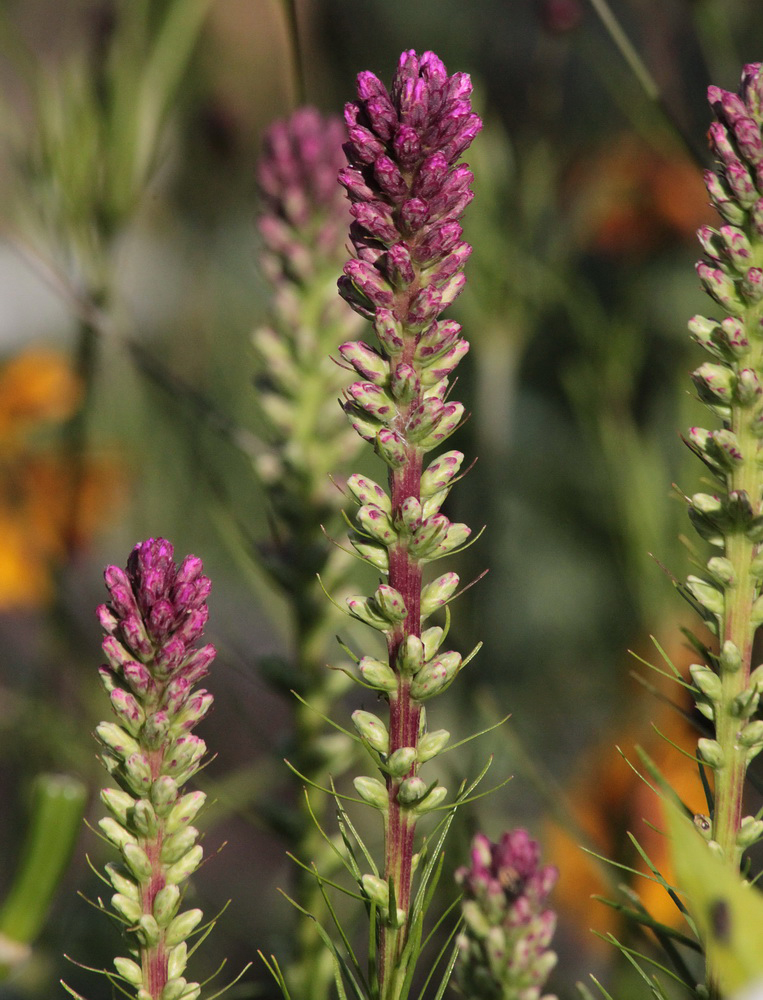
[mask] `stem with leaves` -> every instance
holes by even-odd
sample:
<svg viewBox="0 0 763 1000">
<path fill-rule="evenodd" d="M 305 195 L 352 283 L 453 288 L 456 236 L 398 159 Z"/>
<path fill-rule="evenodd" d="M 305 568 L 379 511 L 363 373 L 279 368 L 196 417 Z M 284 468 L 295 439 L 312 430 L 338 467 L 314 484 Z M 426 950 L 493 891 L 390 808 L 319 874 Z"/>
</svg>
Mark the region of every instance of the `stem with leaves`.
<svg viewBox="0 0 763 1000">
<path fill-rule="evenodd" d="M 350 233 L 356 255 L 345 265 L 340 291 L 354 309 L 373 322 L 380 350 L 361 342 L 343 344 L 339 353 L 361 378 L 348 388 L 344 407 L 357 434 L 372 444 L 389 469 L 389 493 L 365 476 L 353 475 L 347 484 L 359 507 L 353 544 L 361 556 L 389 578 L 369 597 L 352 597 L 347 603 L 351 615 L 381 632 L 386 639 L 387 662 L 366 655 L 358 663 L 362 682 L 385 697 L 389 705 L 389 726 L 371 712 L 355 711 L 352 720 L 384 777 L 357 777 L 354 782 L 359 795 L 383 814 L 386 853 L 381 875 L 365 874 L 360 880 L 364 895 L 376 908 L 378 928 L 378 997 L 388 1000 L 404 995 L 413 955 L 408 945 L 416 825 L 419 818 L 442 804 L 447 789 L 419 776 L 420 766 L 441 752 L 450 735 L 443 730 L 427 732 L 423 702 L 448 686 L 464 664 L 458 652 L 438 652 L 446 634 L 441 627 L 421 628 L 427 617 L 452 599 L 460 579 L 451 571 L 423 587 L 423 566 L 462 547 L 471 532 L 465 524 L 453 524 L 440 511 L 464 457 L 457 451 L 446 452 L 424 469 L 424 456 L 437 447 L 460 425 L 463 405 L 447 399 L 449 377 L 469 347 L 457 323 L 438 318 L 461 291 L 465 280 L 462 270 L 471 250 L 457 220 L 471 199 L 472 171 L 456 162 L 482 126 L 470 106 L 471 82 L 466 74 L 449 75 L 436 54 L 403 52 L 390 93 L 376 76 L 366 71 L 358 76 L 358 101 L 346 105 L 348 167 L 339 174 L 350 198 L 354 220 Z"/>
</svg>

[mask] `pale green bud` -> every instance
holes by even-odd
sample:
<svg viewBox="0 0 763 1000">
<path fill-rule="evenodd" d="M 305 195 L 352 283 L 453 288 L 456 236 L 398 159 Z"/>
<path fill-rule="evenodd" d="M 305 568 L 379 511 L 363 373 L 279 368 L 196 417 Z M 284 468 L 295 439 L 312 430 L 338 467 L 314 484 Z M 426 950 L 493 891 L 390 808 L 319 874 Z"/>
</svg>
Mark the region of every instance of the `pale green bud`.
<svg viewBox="0 0 763 1000">
<path fill-rule="evenodd" d="M 449 651 L 438 656 L 433 660 L 427 663 L 424 667 L 413 679 L 410 691 L 412 697 L 418 700 L 424 700 L 437 694 L 450 684 L 460 669 L 462 660 L 461 655 L 453 651 Z"/>
<path fill-rule="evenodd" d="M 164 773 L 176 777 L 180 785 L 189 768 L 193 770 L 206 752 L 206 745 L 204 741 L 195 735 L 182 735 L 169 746 L 166 753 L 163 767 Z"/>
<path fill-rule="evenodd" d="M 132 814 L 132 822 L 139 834 L 145 837 L 152 837 L 156 834 L 158 822 L 155 810 L 148 799 L 142 798 L 135 803 Z"/>
<path fill-rule="evenodd" d="M 203 850 L 201 846 L 197 844 L 178 861 L 169 867 L 165 873 L 165 879 L 168 884 L 179 884 L 191 875 L 198 867 L 202 860 L 203 856 Z"/>
<path fill-rule="evenodd" d="M 399 591 L 387 584 L 381 584 L 374 593 L 374 599 L 377 606 L 390 624 L 398 624 L 407 618 L 407 611 L 404 600 Z"/>
<path fill-rule="evenodd" d="M 423 815 L 434 810 L 443 802 L 447 795 L 447 790 L 444 786 L 438 785 L 426 796 L 412 807 L 412 811 L 418 815 Z"/>
<path fill-rule="evenodd" d="M 710 573 L 718 583 L 725 587 L 733 586 L 735 582 L 735 574 L 733 564 L 728 558 L 720 556 L 715 556 L 710 559 L 707 564 L 707 568 Z"/>
<path fill-rule="evenodd" d="M 128 843 L 122 847 L 122 853 L 128 867 L 138 881 L 144 883 L 151 879 L 153 872 L 153 868 L 146 852 L 139 845 Z"/>
<path fill-rule="evenodd" d="M 763 595 L 760 595 L 754 602 L 751 608 L 749 617 L 751 626 L 756 627 L 763 623 Z"/>
<path fill-rule="evenodd" d="M 376 876 L 369 874 L 364 874 L 361 879 L 361 883 L 363 890 L 368 898 L 379 907 L 385 914 L 389 906 L 389 888 L 387 882 Z"/>
<path fill-rule="evenodd" d="M 751 574 L 759 581 L 763 578 L 763 549 L 760 549 L 758 553 L 752 561 L 750 567 Z"/>
<path fill-rule="evenodd" d="M 202 910 L 197 908 L 189 910 L 175 917 L 167 928 L 165 936 L 165 943 L 167 947 L 172 947 L 179 944 L 187 939 L 200 922 L 203 916 Z"/>
<path fill-rule="evenodd" d="M 373 749 L 382 754 L 387 754 L 389 750 L 389 734 L 382 720 L 370 712 L 357 710 L 352 713 L 352 720 L 359 734 Z"/>
<path fill-rule="evenodd" d="M 742 665 L 742 658 L 739 650 L 731 640 L 726 640 L 723 644 L 720 655 L 720 664 L 721 668 L 724 672 L 733 673 L 739 670 Z"/>
<path fill-rule="evenodd" d="M 106 788 L 101 791 L 100 796 L 101 800 L 106 807 L 119 822 L 123 826 L 128 824 L 128 813 L 132 808 L 134 804 L 134 799 L 127 793 L 120 789 L 114 788 Z"/>
<path fill-rule="evenodd" d="M 176 781 L 168 775 L 162 775 L 153 784 L 151 790 L 151 800 L 159 816 L 166 816 L 173 807 L 176 802 L 178 795 L 178 786 Z"/>
<path fill-rule="evenodd" d="M 723 513 L 723 504 L 719 497 L 704 493 L 695 493 L 691 499 L 691 505 L 700 513 L 712 516 Z"/>
<path fill-rule="evenodd" d="M 753 747 L 763 743 L 763 720 L 756 720 L 748 723 L 741 731 L 738 735 L 737 740 L 740 746 L 747 748 Z"/>
<path fill-rule="evenodd" d="M 397 533 L 393 525 L 390 515 L 380 508 L 371 505 L 367 505 L 360 508 L 356 514 L 356 519 L 363 530 L 374 539 L 386 546 L 393 545 L 397 540 Z"/>
<path fill-rule="evenodd" d="M 690 575 L 687 579 L 687 588 L 699 603 L 712 613 L 718 615 L 722 615 L 724 608 L 724 598 L 720 591 L 710 583 L 696 576 Z"/>
<path fill-rule="evenodd" d="M 120 757 L 124 758 L 139 751 L 139 743 L 116 723 L 104 722 L 97 726 L 95 731 L 97 736 L 102 743 Z"/>
<path fill-rule="evenodd" d="M 737 844 L 740 848 L 746 849 L 763 837 L 763 821 L 756 819 L 752 816 L 748 815 L 742 819 L 736 840 Z"/>
<path fill-rule="evenodd" d="M 356 790 L 363 800 L 370 805 L 381 810 L 386 810 L 388 806 L 388 795 L 386 787 L 382 782 L 375 778 L 364 776 L 359 776 L 353 779 L 353 783 Z"/>
<path fill-rule="evenodd" d="M 411 805 L 419 801 L 426 795 L 427 785 L 423 779 L 417 776 L 413 776 L 403 780 L 400 785 L 397 795 L 398 801 L 405 805 Z"/>
<path fill-rule="evenodd" d="M 454 571 L 444 574 L 423 588 L 421 596 L 421 615 L 422 619 L 428 616 L 441 607 L 452 597 L 460 581 L 459 577 Z"/>
<path fill-rule="evenodd" d="M 347 480 L 347 487 L 360 505 L 372 504 L 390 515 L 392 511 L 391 500 L 382 487 L 370 478 L 353 473 Z"/>
<path fill-rule="evenodd" d="M 397 657 L 397 666 L 399 671 L 403 674 L 408 676 L 415 675 L 424 666 L 424 645 L 422 639 L 412 635 L 408 635 L 403 639 L 398 650 Z"/>
<path fill-rule="evenodd" d="M 463 545 L 471 535 L 471 528 L 464 523 L 452 523 L 447 529 L 445 537 L 439 541 L 433 553 L 427 554 L 424 561 L 432 561 L 439 559 Z"/>
<path fill-rule="evenodd" d="M 360 595 L 346 598 L 346 605 L 351 616 L 379 631 L 386 632 L 390 627 L 390 623 L 387 618 L 382 615 L 378 609 L 374 600 Z"/>
<path fill-rule="evenodd" d="M 136 794 L 140 796 L 151 790 L 152 778 L 151 766 L 145 754 L 141 753 L 132 753 L 124 763 L 124 769 L 126 781 Z"/>
<path fill-rule="evenodd" d="M 111 898 L 111 903 L 114 909 L 120 914 L 131 924 L 136 924 L 140 919 L 142 915 L 142 910 L 140 904 L 134 900 L 120 893 L 116 893 Z"/>
<path fill-rule="evenodd" d="M 437 756 L 446 746 L 450 738 L 450 734 L 447 730 L 439 729 L 423 735 L 419 741 L 418 746 L 417 754 L 419 762 L 423 763 Z"/>
<path fill-rule="evenodd" d="M 143 982 L 143 973 L 141 968 L 137 963 L 130 959 L 122 957 L 116 957 L 113 961 L 115 967 L 119 975 L 132 985 L 137 986 L 141 986 Z"/>
<path fill-rule="evenodd" d="M 181 976 L 186 967 L 188 948 L 186 942 L 181 942 L 170 951 L 168 958 L 168 977 L 171 979 Z"/>
<path fill-rule="evenodd" d="M 720 678 L 710 669 L 706 665 L 692 664 L 689 669 L 691 677 L 695 684 L 704 695 L 713 701 L 719 701 L 722 691 L 722 686 Z"/>
<path fill-rule="evenodd" d="M 180 860 L 194 845 L 198 837 L 199 831 L 194 827 L 189 825 L 181 828 L 163 842 L 160 855 L 162 863 L 167 864 L 172 864 Z"/>
<path fill-rule="evenodd" d="M 374 445 L 376 453 L 393 471 L 403 466 L 407 459 L 407 453 L 406 440 L 399 434 L 386 427 L 379 430 L 375 435 Z"/>
<path fill-rule="evenodd" d="M 137 838 L 126 829 L 112 817 L 104 817 L 98 821 L 98 827 L 111 843 L 121 850 L 127 844 L 137 844 Z"/>
<path fill-rule="evenodd" d="M 166 983 L 160 995 L 160 1000 L 180 1000 L 187 986 L 187 981 L 182 977 L 173 979 L 169 979 Z"/>
<path fill-rule="evenodd" d="M 411 532 L 418 528 L 422 519 L 422 507 L 420 501 L 413 496 L 409 496 L 403 502 L 401 506 L 401 514 L 403 523 L 406 529 Z"/>
<path fill-rule="evenodd" d="M 200 791 L 195 791 L 186 794 L 174 805 L 165 822 L 165 832 L 169 836 L 192 821 L 202 808 L 206 800 L 206 794 Z"/>
<path fill-rule="evenodd" d="M 121 870 L 115 865 L 110 863 L 105 866 L 106 872 L 114 888 L 117 892 L 130 898 L 138 902 L 140 898 L 140 891 L 138 885 Z"/>
<path fill-rule="evenodd" d="M 761 384 L 754 370 L 750 368 L 745 368 L 739 372 L 736 389 L 736 397 L 739 403 L 743 406 L 748 406 L 754 403 L 759 397 L 761 393 Z"/>
<path fill-rule="evenodd" d="M 720 328 L 717 321 L 709 319 L 700 315 L 696 315 L 689 320 L 688 327 L 692 338 L 708 351 L 716 355 L 720 355 L 719 349 L 713 339 L 714 332 Z"/>
<path fill-rule="evenodd" d="M 165 886 L 156 893 L 152 908 L 153 914 L 159 926 L 164 927 L 168 925 L 175 915 L 180 903 L 180 891 L 177 885 L 165 885 Z"/>
<path fill-rule="evenodd" d="M 736 434 L 727 429 L 719 429 L 711 432 L 708 438 L 706 449 L 707 455 L 716 461 L 725 469 L 730 470 L 741 463 L 744 459 Z"/>
<path fill-rule="evenodd" d="M 136 995 L 136 1000 L 154 1000 L 153 995 L 147 990 L 143 988 L 139 988 Z"/>
<path fill-rule="evenodd" d="M 422 505 L 422 519 L 427 519 L 438 513 L 443 503 L 446 499 L 450 491 L 448 487 L 437 492 L 426 499 Z"/>
<path fill-rule="evenodd" d="M 371 657 L 363 657 L 359 664 L 359 670 L 364 680 L 373 687 L 389 692 L 396 691 L 398 684 L 398 678 L 389 665 Z"/>
<path fill-rule="evenodd" d="M 700 713 L 713 722 L 715 718 L 715 709 L 713 703 L 698 701 L 695 706 Z"/>
<path fill-rule="evenodd" d="M 422 632 L 421 638 L 424 648 L 424 656 L 425 660 L 430 660 L 436 654 L 439 649 L 444 637 L 444 629 L 438 626 L 434 626 L 427 629 Z"/>
<path fill-rule="evenodd" d="M 749 718 L 756 712 L 760 699 L 760 695 L 756 686 L 752 685 L 735 697 L 731 704 L 731 714 L 736 717 L 743 718 Z"/>
<path fill-rule="evenodd" d="M 706 362 L 693 372 L 691 377 L 697 386 L 701 398 L 721 401 L 727 404 L 731 402 L 736 379 L 732 371 L 726 366 Z"/>
<path fill-rule="evenodd" d="M 698 750 L 701 757 L 708 765 L 714 769 L 721 769 L 724 765 L 724 756 L 723 751 L 719 743 L 715 740 L 707 738 L 701 738 L 698 742 Z"/>
<path fill-rule="evenodd" d="M 408 774 L 418 758 L 417 749 L 412 747 L 400 747 L 389 758 L 386 763 L 387 768 L 392 777 L 399 778 Z"/>
<path fill-rule="evenodd" d="M 186 989 L 182 995 L 181 1000 L 198 1000 L 201 993 L 201 986 L 197 983 L 192 982 L 187 985 Z"/>
<path fill-rule="evenodd" d="M 367 562 L 385 574 L 389 572 L 389 553 L 387 548 L 383 544 L 379 543 L 366 542 L 356 538 L 350 538 L 350 542 L 361 557 Z"/>
<path fill-rule="evenodd" d="M 434 494 L 449 486 L 452 480 L 459 472 L 464 456 L 461 452 L 454 450 L 442 454 L 432 462 L 422 474 L 420 490 L 422 497 Z"/>
<path fill-rule="evenodd" d="M 403 406 L 409 404 L 413 400 L 420 388 L 420 381 L 416 372 L 412 366 L 407 364 L 399 364 L 392 373 L 391 384 L 391 391 L 397 402 Z"/>
<path fill-rule="evenodd" d="M 136 932 L 138 936 L 146 946 L 150 948 L 154 947 L 158 944 L 161 932 L 156 920 L 151 914 L 143 914 L 140 918 Z"/>
</svg>

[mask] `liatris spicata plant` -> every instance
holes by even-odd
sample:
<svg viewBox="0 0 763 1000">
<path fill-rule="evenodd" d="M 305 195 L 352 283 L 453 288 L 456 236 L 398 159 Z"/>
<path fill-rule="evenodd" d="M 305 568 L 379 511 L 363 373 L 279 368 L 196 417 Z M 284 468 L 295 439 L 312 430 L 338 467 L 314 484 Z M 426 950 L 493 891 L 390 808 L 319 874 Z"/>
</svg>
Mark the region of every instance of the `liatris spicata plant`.
<svg viewBox="0 0 763 1000">
<path fill-rule="evenodd" d="M 110 814 L 99 822 L 100 831 L 120 852 L 122 863 L 106 865 L 108 881 L 115 891 L 111 899 L 114 916 L 124 924 L 130 956 L 114 959 L 116 971 L 105 974 L 121 991 L 134 990 L 137 1000 L 196 1000 L 202 988 L 184 978 L 189 938 L 203 918 L 200 908 L 181 911 L 183 884 L 200 865 L 203 852 L 197 841 L 200 832 L 191 824 L 206 799 L 201 791 L 183 792 L 183 787 L 200 769 L 207 746 L 191 731 L 212 707 L 212 694 L 193 686 L 206 675 L 215 652 L 212 644 L 198 645 L 208 616 L 206 600 L 211 586 L 198 557 L 188 555 L 179 567 L 174 563 L 172 544 L 162 539 L 150 539 L 134 547 L 125 570 L 110 565 L 104 573 L 111 600 L 97 609 L 106 636 L 102 644 L 108 663 L 99 670 L 118 721 L 101 723 L 95 731 L 103 749 L 102 761 L 117 784 L 102 791 L 101 797 Z"/>
<path fill-rule="evenodd" d="M 556 926 L 556 916 L 553 910 L 545 908 L 547 898 L 557 880 L 558 872 L 554 866 L 539 867 L 540 846 L 523 828 L 503 834 L 499 843 L 493 843 L 483 834 L 478 834 L 472 842 L 471 865 L 456 871 L 456 880 L 463 889 L 463 927 L 457 939 L 459 954 L 456 966 L 456 977 L 465 996 L 471 1000 L 539 1000 L 544 985 L 558 958 L 549 946 Z"/>
<path fill-rule="evenodd" d="M 371 596 L 352 597 L 346 602 L 351 615 L 384 635 L 388 661 L 365 655 L 359 662 L 359 681 L 384 697 L 389 706 L 389 724 L 367 710 L 354 712 L 353 721 L 383 778 L 363 776 L 354 780 L 360 797 L 380 811 L 384 823 L 385 857 L 381 869 L 358 877 L 378 926 L 377 981 L 380 1000 L 402 997 L 409 988 L 423 916 L 420 899 L 412 891 L 416 825 L 420 817 L 443 804 L 447 789 L 419 775 L 421 766 L 442 751 L 450 735 L 444 730 L 428 731 L 422 703 L 449 686 L 466 661 L 456 651 L 439 651 L 447 632 L 437 625 L 421 631 L 427 618 L 454 598 L 460 579 L 451 571 L 424 585 L 423 566 L 463 547 L 471 532 L 465 524 L 453 523 L 439 511 L 461 467 L 462 453 L 447 451 L 423 470 L 424 455 L 441 445 L 461 422 L 464 406 L 447 398 L 449 377 L 469 348 L 457 323 L 439 318 L 464 286 L 463 268 L 471 249 L 461 238 L 460 215 L 471 200 L 472 171 L 456 163 L 482 126 L 470 106 L 471 81 L 466 73 L 449 74 L 435 53 L 403 52 L 390 92 L 372 72 L 358 76 L 358 100 L 346 106 L 348 166 L 339 174 L 351 200 L 353 258 L 346 263 L 339 291 L 355 310 L 373 322 L 380 350 L 361 342 L 343 344 L 339 354 L 361 377 L 347 389 L 344 409 L 357 433 L 373 446 L 388 468 L 389 492 L 365 476 L 351 475 L 347 486 L 359 506 L 352 543 L 362 557 L 388 577 Z"/>
</svg>

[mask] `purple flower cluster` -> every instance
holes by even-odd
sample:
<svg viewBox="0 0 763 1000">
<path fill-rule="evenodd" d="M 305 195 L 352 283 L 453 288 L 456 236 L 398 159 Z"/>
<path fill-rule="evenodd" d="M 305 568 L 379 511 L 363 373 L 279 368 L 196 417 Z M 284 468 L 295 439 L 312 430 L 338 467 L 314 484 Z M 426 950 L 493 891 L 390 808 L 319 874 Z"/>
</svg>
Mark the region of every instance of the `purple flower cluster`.
<svg viewBox="0 0 763 1000">
<path fill-rule="evenodd" d="M 264 210 L 258 223 L 268 253 L 265 263 L 274 282 L 285 276 L 290 280 L 308 281 L 322 264 L 334 265 L 341 256 L 346 237 L 348 218 L 346 200 L 336 180 L 338 171 L 345 163 L 341 145 L 345 137 L 343 123 L 337 115 L 325 116 L 312 107 L 302 107 L 288 118 L 274 122 L 265 133 L 257 174 Z"/>
<path fill-rule="evenodd" d="M 483 125 L 470 106 L 471 81 L 467 73 L 449 75 L 441 60 L 431 51 L 418 57 L 413 50 L 402 53 L 390 92 L 372 72 L 362 72 L 357 79 L 359 100 L 346 106 L 345 115 L 350 138 L 345 147 L 349 164 L 338 176 L 349 194 L 354 221 L 350 234 L 357 255 L 346 264 L 339 286 L 341 293 L 360 314 L 373 318 L 381 310 L 392 310 L 396 321 L 423 331 L 459 293 L 465 280 L 460 272 L 472 249 L 461 240 L 462 230 L 457 220 L 472 198 L 470 187 L 473 176 L 467 165 L 455 165 Z"/>
<path fill-rule="evenodd" d="M 456 871 L 456 880 L 464 889 L 463 913 L 464 928 L 459 937 L 459 957 L 457 969 L 460 984 L 468 997 L 532 1000 L 538 1000 L 545 980 L 556 962 L 556 955 L 549 948 L 556 924 L 556 913 L 545 908 L 546 900 L 558 877 L 557 869 L 552 866 L 540 866 L 540 845 L 521 828 L 507 833 L 496 844 L 480 833 L 472 840 L 471 865 Z"/>
</svg>

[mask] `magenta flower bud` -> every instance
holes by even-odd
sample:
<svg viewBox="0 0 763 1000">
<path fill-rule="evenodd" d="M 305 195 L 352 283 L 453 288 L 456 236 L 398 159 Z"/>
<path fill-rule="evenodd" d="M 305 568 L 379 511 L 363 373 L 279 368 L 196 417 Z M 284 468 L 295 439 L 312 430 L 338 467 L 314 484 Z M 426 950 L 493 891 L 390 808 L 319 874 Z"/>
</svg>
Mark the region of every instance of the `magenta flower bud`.
<svg viewBox="0 0 763 1000">
<path fill-rule="evenodd" d="M 343 359 L 351 364 L 360 375 L 380 385 L 389 377 L 389 363 L 380 353 L 361 341 L 353 341 L 341 345 L 338 350 Z"/>
<path fill-rule="evenodd" d="M 394 242 L 398 237 L 398 233 L 391 216 L 384 203 L 375 202 L 356 202 L 351 207 L 351 213 L 361 227 L 372 236 L 386 244 Z"/>
<path fill-rule="evenodd" d="M 391 311 L 386 309 L 379 309 L 376 313 L 374 328 L 380 343 L 388 355 L 392 357 L 402 352 L 404 345 L 400 324 Z"/>
<path fill-rule="evenodd" d="M 749 207 L 759 199 L 760 195 L 753 181 L 749 171 L 740 161 L 727 164 L 725 173 L 727 182 L 731 191 L 743 208 Z"/>
<path fill-rule="evenodd" d="M 744 66 L 742 77 L 742 91 L 746 107 L 751 117 L 759 123 L 763 120 L 763 73 L 761 69 L 761 63 L 751 63 Z"/>
<path fill-rule="evenodd" d="M 354 401 L 372 416 L 382 422 L 389 422 L 395 415 L 394 401 L 381 387 L 370 382 L 357 382 L 350 385 L 347 391 Z"/>
<path fill-rule="evenodd" d="M 750 117 L 740 117 L 733 122 L 733 131 L 737 146 L 744 159 L 753 165 L 759 165 L 763 160 L 763 141 L 761 140 L 760 127 Z"/>
<path fill-rule="evenodd" d="M 753 267 L 748 269 L 742 280 L 741 287 L 741 291 L 742 295 L 747 302 L 751 304 L 755 304 L 763 299 L 763 270 L 757 267 Z"/>
<path fill-rule="evenodd" d="M 401 467 L 407 461 L 407 449 L 405 439 L 397 432 L 383 427 L 377 433 L 375 439 L 375 448 L 380 457 L 393 469 Z"/>
<path fill-rule="evenodd" d="M 357 259 L 352 259 L 345 264 L 344 270 L 345 274 L 370 302 L 377 306 L 388 308 L 394 304 L 394 296 L 393 291 L 386 280 L 382 277 L 381 273 L 368 263 Z"/>
</svg>

